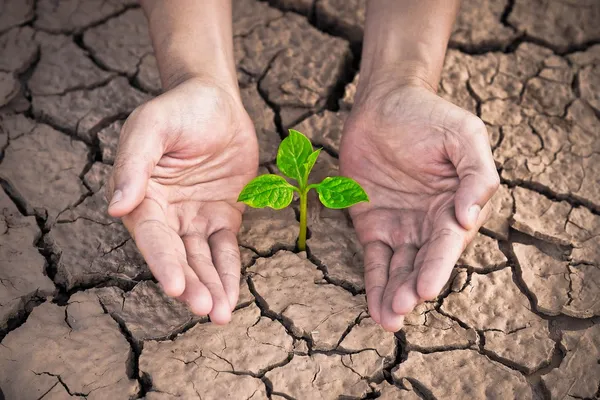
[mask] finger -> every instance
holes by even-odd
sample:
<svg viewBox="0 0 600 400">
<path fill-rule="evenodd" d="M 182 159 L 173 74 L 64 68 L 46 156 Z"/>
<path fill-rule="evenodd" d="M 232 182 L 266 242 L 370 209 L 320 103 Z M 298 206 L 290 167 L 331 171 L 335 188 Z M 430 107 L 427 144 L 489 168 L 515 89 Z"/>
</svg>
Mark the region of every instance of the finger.
<svg viewBox="0 0 600 400">
<path fill-rule="evenodd" d="M 461 137 L 468 139 L 456 146 L 452 147 L 453 153 L 450 157 L 457 170 L 460 182 L 455 197 L 455 208 L 456 218 L 463 227 L 468 230 L 476 227 L 480 212 L 496 191 L 500 182 L 492 154 L 487 131 L 484 124 L 477 118 L 473 117 L 461 127 L 465 131 Z"/>
<path fill-rule="evenodd" d="M 393 253 L 391 248 L 380 241 L 372 242 L 366 244 L 364 250 L 364 276 L 368 307 L 371 318 L 377 323 L 381 325 L 381 307 L 383 295 L 388 278 L 388 271 L 391 258 Z"/>
<path fill-rule="evenodd" d="M 414 269 L 414 261 L 418 250 L 415 245 L 403 244 L 395 249 L 390 264 L 388 280 L 383 297 L 381 311 L 381 325 L 388 331 L 394 332 L 398 330 L 402 327 L 404 313 L 399 313 L 394 310 L 394 301 L 399 296 L 400 300 L 407 302 L 400 309 L 408 309 L 409 312 L 417 303 L 419 299 L 416 293 L 416 277 L 417 273 Z"/>
<path fill-rule="evenodd" d="M 190 266 L 199 280 L 208 290 L 212 299 L 212 306 L 209 310 L 209 314 L 212 322 L 219 325 L 228 323 L 231 319 L 231 310 L 229 302 L 221 281 L 213 263 L 211 257 L 211 250 L 205 237 L 199 234 L 193 234 L 182 237 L 185 245 L 187 260 Z"/>
<path fill-rule="evenodd" d="M 170 296 L 176 297 L 181 295 L 184 291 L 186 285 L 183 269 L 185 262 L 185 255 L 183 244 L 178 235 L 167 225 L 164 212 L 156 202 L 145 200 L 130 214 L 122 219 L 131 234 L 138 248 L 156 279 L 159 281 L 165 293 Z"/>
<path fill-rule="evenodd" d="M 124 125 L 121 132 L 118 149 L 110 182 L 109 189 L 110 202 L 108 210 L 109 214 L 114 217 L 121 217 L 127 214 L 137 207 L 144 198 L 148 181 L 154 168 L 159 161 L 163 153 L 164 145 L 160 130 L 161 128 L 155 116 L 149 115 L 147 107 L 138 109 L 132 113 Z"/>
<path fill-rule="evenodd" d="M 197 275 L 189 265 L 185 265 L 183 269 L 186 283 L 186 288 L 182 295 L 178 297 L 179 300 L 187 304 L 192 313 L 201 316 L 209 315 L 213 307 L 213 303 L 210 290 L 199 280 Z"/>
<path fill-rule="evenodd" d="M 392 309 L 395 314 L 401 315 L 405 315 L 411 312 L 419 303 L 421 299 L 417 291 L 417 284 L 418 270 L 413 269 L 404 282 L 396 291 L 392 300 Z"/>
<path fill-rule="evenodd" d="M 209 243 L 213 261 L 228 299 L 231 311 L 236 307 L 239 295 L 241 262 L 239 249 L 236 236 L 232 231 L 226 229 L 222 229 L 213 234 L 209 238 Z"/>
<path fill-rule="evenodd" d="M 448 280 L 454 266 L 459 258 L 465 247 L 467 242 L 467 232 L 455 222 L 452 215 L 447 222 L 442 222 L 435 227 L 427 246 L 427 250 L 418 272 L 417 292 L 420 297 L 425 300 L 432 300 L 436 298 Z"/>
</svg>

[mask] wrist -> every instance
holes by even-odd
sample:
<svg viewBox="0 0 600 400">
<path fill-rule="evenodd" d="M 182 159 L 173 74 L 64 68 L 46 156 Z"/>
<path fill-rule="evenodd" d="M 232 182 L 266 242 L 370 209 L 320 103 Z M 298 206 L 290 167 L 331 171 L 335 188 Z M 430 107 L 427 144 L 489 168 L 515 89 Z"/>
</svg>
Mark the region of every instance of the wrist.
<svg viewBox="0 0 600 400">
<path fill-rule="evenodd" d="M 459 0 L 370 0 L 367 4 L 365 31 L 361 67 L 361 81 L 357 90 L 357 97 L 365 96 L 374 91 L 390 91 L 384 87 L 420 86 L 435 93 L 441 73 L 448 40 L 459 3 Z"/>
<path fill-rule="evenodd" d="M 170 90 L 184 83 L 192 81 L 202 84 L 204 86 L 209 86 L 218 88 L 226 92 L 237 100 L 241 98 L 240 92 L 237 80 L 226 74 L 218 73 L 211 71 L 201 70 L 197 68 L 185 68 L 183 65 L 178 68 L 174 68 L 168 72 L 161 74 L 161 78 L 163 81 L 163 87 L 164 91 Z"/>
<path fill-rule="evenodd" d="M 186 46 L 184 40 L 179 40 L 175 34 L 167 43 L 162 43 L 160 54 L 157 52 L 157 58 L 162 84 L 165 91 L 170 89 L 190 79 L 198 79 L 217 84 L 227 89 L 232 92 L 239 92 L 236 73 L 234 64 L 227 51 L 222 50 L 216 45 L 210 55 L 203 53 L 197 53 L 189 50 L 189 46 Z"/>
<path fill-rule="evenodd" d="M 361 70 L 357 90 L 355 97 L 354 104 L 359 105 L 364 104 L 406 87 L 416 87 L 424 89 L 435 94 L 437 91 L 437 79 L 433 77 L 426 65 L 416 62 L 400 62 L 395 64 L 383 65 L 368 71 Z"/>
<path fill-rule="evenodd" d="M 180 76 L 180 79 L 173 81 L 173 85 L 168 88 L 165 88 L 165 91 L 173 90 L 181 86 L 186 87 L 186 90 L 191 90 L 190 95 L 195 92 L 202 93 L 202 96 L 217 94 L 223 98 L 228 98 L 233 101 L 233 103 L 243 107 L 240 90 L 237 82 L 233 83 L 212 75 L 202 74 L 187 74 Z"/>
<path fill-rule="evenodd" d="M 163 87 L 168 90 L 190 79 L 195 78 L 217 83 L 231 92 L 237 92 L 237 77 L 234 60 L 231 21 L 231 1 L 221 0 L 207 0 L 200 2 L 196 0 L 179 0 L 175 2 L 164 0 L 143 0 L 142 4 L 147 18 Z"/>
</svg>

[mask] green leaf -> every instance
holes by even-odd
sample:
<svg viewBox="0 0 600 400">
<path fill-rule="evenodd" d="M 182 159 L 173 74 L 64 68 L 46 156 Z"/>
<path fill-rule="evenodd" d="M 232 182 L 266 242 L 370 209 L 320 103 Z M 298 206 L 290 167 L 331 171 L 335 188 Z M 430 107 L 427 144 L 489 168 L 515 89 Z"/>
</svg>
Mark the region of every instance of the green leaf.
<svg viewBox="0 0 600 400">
<path fill-rule="evenodd" d="M 313 150 L 310 140 L 300 132 L 290 129 L 289 134 L 282 142 L 279 147 L 277 157 L 277 166 L 282 173 L 290 178 L 295 179 L 301 187 L 306 183 L 304 180 L 306 167 L 305 165 Z"/>
<path fill-rule="evenodd" d="M 321 151 L 321 149 L 319 148 L 310 154 L 308 158 L 304 165 L 305 172 L 304 173 L 304 183 L 308 182 L 308 177 L 317 160 L 319 155 Z"/>
<path fill-rule="evenodd" d="M 364 190 L 357 182 L 350 178 L 344 177 L 327 177 L 320 183 L 314 186 L 319 195 L 319 198 L 323 205 L 329 208 L 336 209 L 346 208 L 361 202 L 368 202 L 369 198 Z"/>
<path fill-rule="evenodd" d="M 249 182 L 243 189 L 238 198 L 238 202 L 243 202 L 251 207 L 256 208 L 270 207 L 274 209 L 282 209 L 286 207 L 292 202 L 294 187 L 281 176 L 270 174 L 266 174 L 258 177 Z"/>
</svg>

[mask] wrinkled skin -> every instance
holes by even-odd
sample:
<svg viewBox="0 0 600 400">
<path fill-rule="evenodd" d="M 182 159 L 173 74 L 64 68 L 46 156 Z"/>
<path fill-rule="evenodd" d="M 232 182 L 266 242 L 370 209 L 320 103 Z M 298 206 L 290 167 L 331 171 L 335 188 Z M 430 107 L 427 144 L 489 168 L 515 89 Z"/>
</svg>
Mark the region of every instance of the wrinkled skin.
<svg viewBox="0 0 600 400">
<path fill-rule="evenodd" d="M 239 294 L 240 258 L 236 236 L 241 224 L 243 208 L 236 200 L 244 185 L 256 176 L 258 165 L 258 145 L 253 125 L 242 105 L 238 91 L 195 79 L 190 79 L 136 109 L 127 120 L 122 130 L 114 170 L 109 189 L 112 200 L 108 210 L 111 215 L 122 218 L 152 272 L 167 294 L 186 302 L 194 313 L 202 315 L 209 314 L 213 322 L 221 324 L 229 322 Z"/>
<path fill-rule="evenodd" d="M 500 184 L 492 156 L 485 126 L 476 116 L 442 99 L 426 88 L 414 85 L 398 86 L 384 84 L 369 89 L 356 103 L 345 127 L 340 152 L 340 166 L 342 175 L 352 177 L 364 187 L 371 201 L 357 205 L 350 210 L 359 239 L 365 249 L 365 281 L 370 315 L 387 330 L 396 331 L 401 328 L 404 315 L 411 311 L 420 301 L 435 299 L 449 278 L 452 269 L 464 249 L 484 222 L 487 212 L 486 203 Z"/>
</svg>

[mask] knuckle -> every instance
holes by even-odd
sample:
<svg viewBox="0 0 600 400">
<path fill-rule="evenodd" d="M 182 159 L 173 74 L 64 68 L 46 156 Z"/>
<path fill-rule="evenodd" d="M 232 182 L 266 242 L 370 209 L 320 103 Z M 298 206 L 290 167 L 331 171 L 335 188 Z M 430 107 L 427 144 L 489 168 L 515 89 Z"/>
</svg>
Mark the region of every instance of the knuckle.
<svg viewBox="0 0 600 400">
<path fill-rule="evenodd" d="M 162 129 L 169 120 L 169 116 L 165 114 L 165 110 L 164 103 L 161 103 L 160 98 L 156 98 L 139 106 L 134 112 L 136 113 L 132 121 L 131 128 L 134 129 L 141 127 L 145 129 L 151 129 L 154 134 L 164 135 L 167 130 Z"/>
<path fill-rule="evenodd" d="M 367 297 L 368 297 L 370 293 L 372 298 L 376 292 L 382 292 L 385 290 L 385 286 L 383 285 L 378 284 L 374 284 L 366 287 Z"/>
<path fill-rule="evenodd" d="M 157 118 L 160 114 L 160 108 L 156 104 L 156 100 L 150 100 L 138 106 L 129 116 L 123 128 L 125 131 L 125 126 L 129 124 L 131 125 L 139 120 L 142 121 L 147 121 L 149 117 L 153 120 Z"/>
<path fill-rule="evenodd" d="M 240 275 L 241 274 L 230 271 L 222 271 L 224 272 L 219 272 L 219 275 L 222 281 L 223 281 L 229 280 L 234 282 L 239 286 Z"/>
<path fill-rule="evenodd" d="M 227 247 L 219 250 L 218 256 L 220 260 L 221 261 L 225 263 L 230 264 L 238 263 L 240 259 L 239 249 L 238 251 L 236 247 L 235 249 L 231 247 Z"/>
<path fill-rule="evenodd" d="M 500 184 L 500 180 L 499 176 L 497 172 L 496 172 L 492 174 L 491 174 L 487 177 L 486 182 L 485 181 L 486 186 L 491 193 L 492 195 L 499 188 Z"/>
<path fill-rule="evenodd" d="M 388 266 L 384 263 L 376 261 L 370 261 L 365 263 L 365 267 L 364 271 L 365 275 L 375 272 L 386 271 Z"/>
<path fill-rule="evenodd" d="M 463 127 L 464 131 L 470 135 L 474 136 L 485 135 L 487 138 L 487 129 L 484 122 L 478 117 L 470 113 L 466 119 L 465 119 Z"/>
<path fill-rule="evenodd" d="M 123 169 L 126 164 L 129 157 L 128 156 L 127 152 L 119 148 L 117 154 L 113 163 L 114 172 L 112 173 L 117 174 Z"/>
<path fill-rule="evenodd" d="M 152 229 L 153 228 L 157 228 L 164 229 L 163 222 L 156 219 L 144 219 L 137 224 L 136 228 L 139 229 L 144 228 L 148 228 Z"/>
<path fill-rule="evenodd" d="M 187 253 L 187 257 L 188 261 L 192 264 L 199 265 L 210 265 L 212 268 L 212 262 L 209 257 L 202 253 L 197 251 L 188 251 Z"/>
<path fill-rule="evenodd" d="M 221 283 L 220 282 L 212 281 L 203 281 L 202 283 L 204 284 L 211 294 L 220 296 L 221 298 L 223 294 L 223 287 Z"/>
<path fill-rule="evenodd" d="M 444 261 L 445 259 L 444 257 L 440 256 L 436 257 L 429 257 L 423 260 L 423 265 L 429 265 L 436 264 L 436 265 Z"/>
<path fill-rule="evenodd" d="M 131 151 L 120 149 L 115 159 L 114 164 L 114 175 L 118 177 L 124 171 L 135 169 L 135 170 L 147 172 L 151 170 L 154 164 L 153 160 L 148 154 L 139 152 Z"/>
<path fill-rule="evenodd" d="M 492 172 L 481 174 L 477 174 L 478 183 L 484 195 L 487 199 L 491 198 L 498 189 L 500 185 L 500 179 L 498 173 L 495 171 L 490 171 Z"/>
<path fill-rule="evenodd" d="M 390 272 L 389 277 L 389 281 L 392 282 L 397 282 L 399 283 L 404 281 L 407 277 L 413 270 L 413 265 L 401 265 L 396 267 L 391 271 Z"/>
<path fill-rule="evenodd" d="M 186 241 L 194 243 L 195 242 L 203 242 L 207 240 L 207 237 L 205 233 L 195 224 L 191 224 L 189 228 L 185 233 L 182 238 L 186 243 Z M 193 221 L 193 223 L 197 221 L 196 217 Z"/>
<path fill-rule="evenodd" d="M 442 228 L 437 231 L 436 232 L 438 237 L 450 237 L 455 238 L 460 236 L 454 229 L 445 227 L 446 228 Z"/>
</svg>

